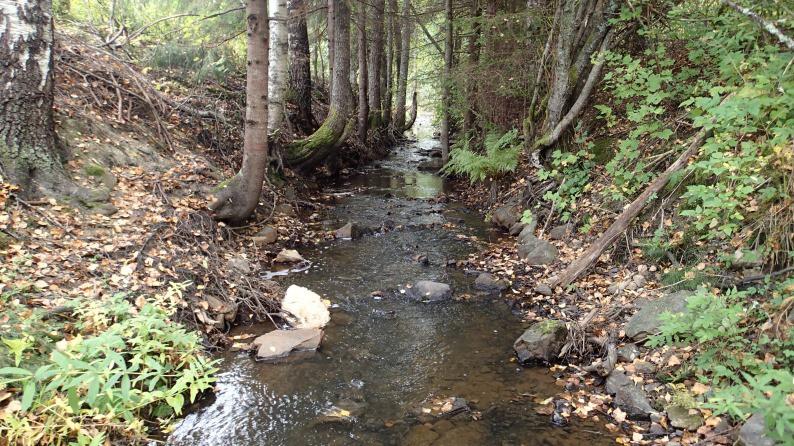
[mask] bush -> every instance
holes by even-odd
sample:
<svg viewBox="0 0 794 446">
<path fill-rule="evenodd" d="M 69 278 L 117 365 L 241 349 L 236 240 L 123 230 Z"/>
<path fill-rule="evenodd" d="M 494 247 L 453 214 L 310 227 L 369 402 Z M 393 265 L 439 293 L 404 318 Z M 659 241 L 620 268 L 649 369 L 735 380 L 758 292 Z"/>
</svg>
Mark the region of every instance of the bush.
<svg viewBox="0 0 794 446">
<path fill-rule="evenodd" d="M 156 421 L 163 429 L 176 415 L 180 415 L 187 401 L 194 402 L 199 394 L 214 385 L 215 362 L 203 356 L 199 337 L 170 320 L 172 298 L 180 289 L 173 287 L 164 295 L 148 299 L 141 297 L 135 299 L 140 308 L 131 304 L 122 293 L 114 295 L 107 300 L 82 300 L 71 303 L 76 321 L 72 327 L 74 335 L 56 342 L 48 339 L 42 344 L 28 334 L 12 339 L 4 338 L 6 361 L 14 364 L 0 369 L 0 390 L 6 389 L 14 393 L 16 399 L 6 406 L 0 419 L 0 436 L 10 444 L 102 444 L 110 437 L 126 436 L 131 442 L 144 440 L 149 432 L 146 422 Z M 17 304 L 19 308 L 9 309 L 23 311 L 25 307 Z M 41 325 L 41 317 L 36 324 Z"/>
<path fill-rule="evenodd" d="M 485 154 L 474 153 L 469 147 L 471 139 L 463 139 L 454 146 L 450 154 L 450 160 L 441 170 L 446 174 L 462 175 L 469 178 L 472 183 L 484 181 L 487 177 L 514 171 L 517 166 L 519 157 L 522 151 L 522 145 L 518 137 L 518 131 L 514 129 L 500 135 L 495 132 L 489 132 L 484 139 Z"/>
</svg>

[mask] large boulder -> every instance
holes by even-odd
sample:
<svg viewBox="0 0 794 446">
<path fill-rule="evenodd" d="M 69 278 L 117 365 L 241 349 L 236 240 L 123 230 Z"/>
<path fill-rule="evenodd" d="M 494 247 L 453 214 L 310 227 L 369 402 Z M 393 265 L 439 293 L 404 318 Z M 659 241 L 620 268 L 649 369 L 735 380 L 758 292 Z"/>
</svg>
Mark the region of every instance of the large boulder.
<svg viewBox="0 0 794 446">
<path fill-rule="evenodd" d="M 531 236 L 525 236 L 523 242 L 519 239 L 518 256 L 531 265 L 544 265 L 552 263 L 559 257 L 559 253 L 556 247 L 549 242 L 538 238 L 533 235 Z"/>
<path fill-rule="evenodd" d="M 567 340 L 568 330 L 564 322 L 557 320 L 545 320 L 534 324 L 527 329 L 514 343 L 514 349 L 520 362 L 524 363 L 541 361 L 552 362 L 559 354 Z"/>
<path fill-rule="evenodd" d="M 739 431 L 738 440 L 738 444 L 744 446 L 775 446 L 776 442 L 768 436 L 767 437 L 764 416 L 762 413 L 755 413 L 749 418 L 748 418 Z"/>
<path fill-rule="evenodd" d="M 416 283 L 409 289 L 407 293 L 410 298 L 418 301 L 435 302 L 447 300 L 452 297 L 452 289 L 448 284 L 424 280 Z"/>
<path fill-rule="evenodd" d="M 495 226 L 499 227 L 505 230 L 510 230 L 513 225 L 519 221 L 519 215 L 514 206 L 503 206 L 494 210 L 491 216 L 491 223 Z"/>
<path fill-rule="evenodd" d="M 283 358 L 293 351 L 312 351 L 318 348 L 322 339 L 323 330 L 313 328 L 311 329 L 279 330 L 275 330 L 256 338 L 252 344 L 257 350 L 257 359 L 268 361 Z"/>
<path fill-rule="evenodd" d="M 505 280 L 498 279 L 490 273 L 481 273 L 475 280 L 475 288 L 479 290 L 491 293 L 497 293 L 502 291 L 509 287 L 509 283 Z"/>
<path fill-rule="evenodd" d="M 623 371 L 613 370 L 607 378 L 606 383 L 606 389 L 608 393 L 615 395 L 614 400 L 615 405 L 625 412 L 630 418 L 637 419 L 646 419 L 655 411 L 650 404 L 645 392 L 641 387 L 635 384 Z"/>
<path fill-rule="evenodd" d="M 285 313 L 285 318 L 293 327 L 305 329 L 314 328 L 318 329 L 324 327 L 330 320 L 330 314 L 325 304 L 319 295 L 308 289 L 297 285 L 291 285 L 287 290 L 281 304 L 282 311 Z"/>
<path fill-rule="evenodd" d="M 658 333 L 662 323 L 659 316 L 665 312 L 678 313 L 682 313 L 686 311 L 687 307 L 687 302 L 692 293 L 688 291 L 680 291 L 675 293 L 669 294 L 655 300 L 647 301 L 643 304 L 638 312 L 629 319 L 624 328 L 625 335 L 635 340 L 643 340 L 649 336 Z"/>
</svg>

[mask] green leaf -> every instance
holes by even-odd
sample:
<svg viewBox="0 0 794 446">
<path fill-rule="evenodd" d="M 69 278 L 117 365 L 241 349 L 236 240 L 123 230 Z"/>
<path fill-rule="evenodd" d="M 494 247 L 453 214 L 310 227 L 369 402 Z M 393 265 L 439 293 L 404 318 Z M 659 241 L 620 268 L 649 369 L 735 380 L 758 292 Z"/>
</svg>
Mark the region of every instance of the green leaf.
<svg viewBox="0 0 794 446">
<path fill-rule="evenodd" d="M 29 380 L 23 385 L 23 391 L 21 401 L 21 406 L 20 410 L 24 412 L 28 410 L 31 406 L 34 398 L 36 394 L 36 388 L 35 381 Z"/>
</svg>

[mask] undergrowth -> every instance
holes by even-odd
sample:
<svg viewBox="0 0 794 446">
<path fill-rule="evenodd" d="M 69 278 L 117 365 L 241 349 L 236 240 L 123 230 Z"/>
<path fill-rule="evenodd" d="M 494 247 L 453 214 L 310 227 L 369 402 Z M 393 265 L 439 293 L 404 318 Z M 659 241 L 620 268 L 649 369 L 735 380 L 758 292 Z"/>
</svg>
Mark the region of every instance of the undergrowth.
<svg viewBox="0 0 794 446">
<path fill-rule="evenodd" d="M 472 183 L 481 182 L 490 177 L 505 173 L 514 171 L 518 164 L 518 160 L 523 147 L 518 137 L 518 132 L 515 128 L 505 133 L 489 132 L 485 137 L 483 143 L 484 153 L 475 153 L 470 147 L 471 139 L 464 138 L 454 145 L 450 153 L 450 160 L 442 169 L 442 173 L 465 176 Z"/>
<path fill-rule="evenodd" d="M 103 299 L 74 299 L 56 315 L 24 305 L 25 294 L 18 291 L 5 293 L 0 301 L 0 311 L 6 315 L 15 315 L 2 324 L 5 332 L 0 349 L 0 398 L 14 398 L 0 412 L 0 434 L 4 444 L 100 445 L 119 438 L 135 443 L 143 441 L 158 431 L 166 432 L 171 421 L 183 412 L 186 404 L 194 402 L 200 393 L 211 388 L 214 382 L 215 363 L 203 354 L 199 337 L 171 320 L 184 284 L 174 284 L 163 295 L 133 297 L 123 294 L 115 294 Z"/>
</svg>

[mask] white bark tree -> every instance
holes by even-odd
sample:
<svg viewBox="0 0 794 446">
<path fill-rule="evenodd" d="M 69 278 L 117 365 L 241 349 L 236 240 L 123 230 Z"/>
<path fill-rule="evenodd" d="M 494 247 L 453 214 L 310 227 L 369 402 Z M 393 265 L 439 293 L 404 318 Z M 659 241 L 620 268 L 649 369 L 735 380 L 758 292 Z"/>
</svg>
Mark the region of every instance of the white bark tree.
<svg viewBox="0 0 794 446">
<path fill-rule="evenodd" d="M 280 129 L 284 121 L 285 111 L 285 96 L 288 74 L 288 44 L 287 21 L 288 16 L 287 7 L 287 0 L 268 0 L 270 17 L 269 24 L 270 41 L 269 56 L 268 109 L 268 133 L 272 134 Z"/>
</svg>

